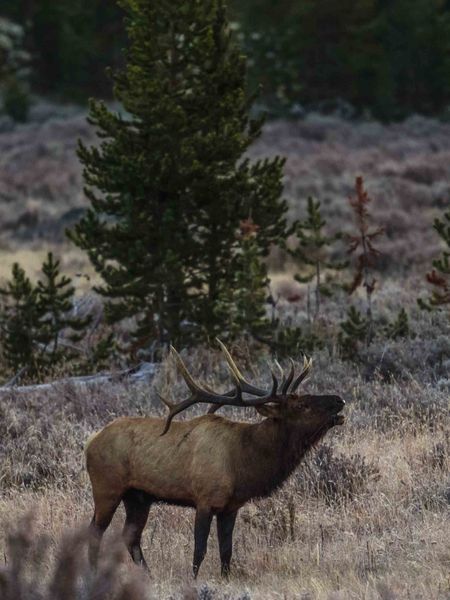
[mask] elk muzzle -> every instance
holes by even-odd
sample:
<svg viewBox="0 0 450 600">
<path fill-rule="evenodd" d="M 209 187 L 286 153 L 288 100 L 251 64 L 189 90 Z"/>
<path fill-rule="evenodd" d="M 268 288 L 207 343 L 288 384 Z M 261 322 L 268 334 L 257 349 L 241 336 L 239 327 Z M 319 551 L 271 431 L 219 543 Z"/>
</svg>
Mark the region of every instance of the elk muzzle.
<svg viewBox="0 0 450 600">
<path fill-rule="evenodd" d="M 332 425 L 340 425 L 344 423 L 345 417 L 341 413 L 345 406 L 345 401 L 339 396 L 331 395 L 318 396 L 318 401 L 321 409 L 329 414 Z"/>
</svg>

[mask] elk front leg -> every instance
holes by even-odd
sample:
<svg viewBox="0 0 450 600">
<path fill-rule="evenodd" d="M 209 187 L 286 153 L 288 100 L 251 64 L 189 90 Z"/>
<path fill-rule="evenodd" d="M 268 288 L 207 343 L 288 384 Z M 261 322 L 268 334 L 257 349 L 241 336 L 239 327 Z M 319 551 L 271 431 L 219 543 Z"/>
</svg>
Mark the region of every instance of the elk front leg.
<svg viewBox="0 0 450 600">
<path fill-rule="evenodd" d="M 228 577 L 230 572 L 230 564 L 232 556 L 232 537 L 237 515 L 237 511 L 227 513 L 219 513 L 217 516 L 217 527 L 221 565 L 221 573 L 223 577 Z"/>
<path fill-rule="evenodd" d="M 197 508 L 195 520 L 195 527 L 194 532 L 195 544 L 193 564 L 193 570 L 194 578 L 196 578 L 201 564 L 206 554 L 207 548 L 207 543 L 213 514 L 211 509 Z"/>
</svg>

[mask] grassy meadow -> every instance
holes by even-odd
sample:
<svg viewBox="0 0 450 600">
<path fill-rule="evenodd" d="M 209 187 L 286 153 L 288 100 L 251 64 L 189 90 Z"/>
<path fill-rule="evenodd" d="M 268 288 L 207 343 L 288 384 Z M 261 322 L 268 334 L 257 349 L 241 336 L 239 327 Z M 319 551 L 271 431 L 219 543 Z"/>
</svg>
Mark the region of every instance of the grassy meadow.
<svg viewBox="0 0 450 600">
<path fill-rule="evenodd" d="M 365 121 L 354 123 L 312 114 L 302 121 L 268 123 L 261 141 L 250 151 L 252 156 L 279 154 L 287 156 L 285 187 L 291 216 L 303 215 L 309 194 L 322 202 L 322 212 L 332 232 L 349 230 L 351 218 L 347 200 L 357 175 L 363 175 L 373 201 L 371 211 L 377 224 L 385 226 L 373 305 L 380 322 L 389 322 L 403 306 L 409 314 L 411 335 L 406 339 L 376 341 L 364 351 L 357 365 L 340 359 L 334 335 L 313 355 L 313 371 L 307 390 L 340 394 L 347 402 L 345 425 L 332 430 L 279 492 L 267 500 L 250 503 L 240 511 L 235 532 L 233 571 L 229 581 L 221 580 L 215 528 L 197 582 L 192 581 L 193 511 L 179 507 L 153 506 L 142 546 L 151 572 L 145 577 L 132 563 L 119 541 L 124 515 L 121 507 L 105 536 L 102 565 L 95 577 L 87 570 L 85 530 L 92 516 L 92 501 L 82 453 L 88 436 L 119 415 L 165 415 L 156 392 L 179 401 L 187 392 L 170 359 L 164 360 L 151 384 L 109 383 L 86 388 L 60 380 L 50 389 L 22 392 L 13 389 L 0 392 L 0 600 L 136 599 L 287 600 L 450 600 L 450 322 L 446 314 L 422 312 L 417 306 L 417 296 L 427 293 L 424 275 L 439 252 L 439 239 L 431 225 L 450 203 L 450 125 L 419 117 L 391 126 Z M 0 134 L 0 279 L 4 280 L 16 259 L 35 277 L 48 248 L 61 255 L 63 270 L 73 277 L 80 298 L 87 295 L 95 278 L 84 256 L 64 239 L 64 229 L 75 222 L 86 205 L 81 189 L 81 172 L 74 153 L 77 136 L 92 142 L 93 135 L 80 112 L 47 106 L 35 107 L 30 124 Z M 306 287 L 293 281 L 295 266 L 275 251 L 270 259 L 272 294 L 278 298 L 278 315 L 292 326 L 303 322 L 306 309 Z M 220 390 L 230 383 L 221 353 L 208 347 L 181 351 L 193 375 Z M 242 343 L 230 349 L 253 382 L 268 382 L 267 350 Z M 350 300 L 342 290 L 323 303 L 320 319 L 331 332 L 345 316 Z M 258 420 L 255 413 L 229 409 L 227 415 L 237 420 Z M 61 370 L 61 379 L 71 370 L 69 364 Z M 200 413 L 194 408 L 182 419 Z"/>
</svg>

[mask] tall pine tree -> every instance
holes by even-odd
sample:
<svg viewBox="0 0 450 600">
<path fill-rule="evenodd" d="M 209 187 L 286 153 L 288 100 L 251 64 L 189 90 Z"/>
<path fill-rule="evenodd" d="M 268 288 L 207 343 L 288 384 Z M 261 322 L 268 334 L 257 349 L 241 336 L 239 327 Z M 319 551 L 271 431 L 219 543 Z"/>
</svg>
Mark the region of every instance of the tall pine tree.
<svg viewBox="0 0 450 600">
<path fill-rule="evenodd" d="M 238 232 L 240 222 L 251 216 L 258 228 L 257 245 L 262 256 L 267 255 L 270 247 L 286 235 L 286 203 L 281 199 L 283 159 L 277 158 L 252 163 L 243 156 L 261 132 L 262 121 L 248 118 L 253 97 L 246 90 L 246 60 L 232 40 L 223 0 L 192 0 L 184 2 L 120 0 L 119 4 L 128 14 L 129 47 L 124 70 L 114 75 L 114 94 L 125 110 L 126 117 L 112 112 L 101 102 L 91 102 L 90 121 L 96 128 L 101 139 L 101 146 L 79 148 L 79 156 L 83 164 L 87 195 L 92 203 L 87 215 L 70 234 L 73 241 L 88 252 L 91 261 L 105 283 L 97 290 L 107 298 L 107 314 L 111 323 L 133 315 L 139 319 L 135 334 L 137 344 L 143 345 L 150 339 L 166 339 L 176 343 L 194 335 L 211 336 L 225 330 L 230 317 L 216 307 L 237 282 L 233 272 L 239 267 L 240 243 Z"/>
</svg>

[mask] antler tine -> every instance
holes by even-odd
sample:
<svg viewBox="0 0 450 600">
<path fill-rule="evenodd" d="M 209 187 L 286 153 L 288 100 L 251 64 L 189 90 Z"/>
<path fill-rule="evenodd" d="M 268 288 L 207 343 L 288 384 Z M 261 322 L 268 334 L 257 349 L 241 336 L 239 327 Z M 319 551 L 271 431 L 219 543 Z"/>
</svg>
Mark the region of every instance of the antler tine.
<svg viewBox="0 0 450 600">
<path fill-rule="evenodd" d="M 311 358 L 307 359 L 305 355 L 304 357 L 303 364 L 303 368 L 301 372 L 292 385 L 290 392 L 293 393 L 297 390 L 299 386 L 305 379 L 308 375 L 311 369 L 312 365 L 312 360 Z"/>
<path fill-rule="evenodd" d="M 168 400 L 158 392 L 156 392 L 157 395 L 160 400 L 170 409 L 171 409 L 176 405 Z"/>
<path fill-rule="evenodd" d="M 269 393 L 268 393 L 263 397 L 260 396 L 252 401 L 252 399 L 250 399 L 243 401 L 243 405 L 251 407 L 254 407 L 255 405 L 264 404 L 269 398 L 273 398 L 274 403 L 278 400 L 275 398 L 277 392 L 279 383 L 275 375 L 271 369 L 272 383 L 272 387 Z M 208 409 L 207 414 L 213 414 L 226 404 L 215 404 Z M 225 395 L 231 395 L 232 392 L 229 392 Z"/>
<path fill-rule="evenodd" d="M 278 380 L 273 371 L 271 369 L 272 384 L 272 388 L 269 394 L 270 397 L 274 397 L 275 398 L 276 396 L 279 384 Z"/>
<path fill-rule="evenodd" d="M 253 407 L 264 404 L 267 402 L 279 403 L 281 401 L 276 396 L 279 384 L 278 380 L 273 371 L 271 371 L 272 381 L 272 386 L 270 391 L 265 394 L 265 396 L 260 396 L 256 398 L 252 399 L 247 399 L 243 401 L 242 406 L 249 407 Z M 211 406 L 207 412 L 207 414 L 213 414 L 223 406 L 226 404 L 224 403 Z"/>
<path fill-rule="evenodd" d="M 257 387 L 247 382 L 234 361 L 230 353 L 226 347 L 220 339 L 216 338 L 216 340 L 220 347 L 224 355 L 233 377 L 242 390 L 242 392 L 261 397 L 265 397 L 267 394 L 267 390 Z"/>
<path fill-rule="evenodd" d="M 207 412 L 207 414 L 213 414 L 219 410 L 224 406 L 225 406 L 225 403 L 221 404 L 215 404 L 210 407 Z M 233 390 L 223 394 L 226 396 L 232 396 L 234 392 L 234 390 Z"/>
<path fill-rule="evenodd" d="M 295 364 L 291 357 L 289 359 L 291 366 L 291 368 L 288 376 L 284 382 L 283 383 L 281 392 L 284 395 L 288 394 L 289 388 L 294 378 L 295 372 Z"/>
<path fill-rule="evenodd" d="M 171 352 L 176 361 L 177 366 L 192 394 L 191 400 L 195 402 L 204 403 L 220 404 L 224 403 L 236 406 L 243 406 L 242 395 L 243 390 L 241 388 L 240 382 L 236 382 L 236 387 L 234 391 L 227 392 L 226 394 L 218 394 L 208 389 L 203 388 L 195 382 L 195 381 L 188 371 L 181 357 L 175 349 L 171 345 Z"/>
<path fill-rule="evenodd" d="M 285 376 L 283 367 L 281 365 L 277 359 L 274 359 L 274 362 L 279 371 L 282 378 L 282 382 L 284 382 Z"/>
<path fill-rule="evenodd" d="M 224 354 L 226 360 L 231 372 L 233 376 L 237 382 L 245 381 L 243 376 L 239 370 L 227 348 L 223 342 L 217 337 L 216 340 Z"/>
<path fill-rule="evenodd" d="M 175 359 L 176 365 L 187 385 L 190 390 L 195 395 L 200 389 L 188 371 L 181 357 L 174 347 L 170 345 L 170 351 L 173 358 Z"/>
<path fill-rule="evenodd" d="M 269 401 L 279 403 L 281 399 L 276 397 L 276 396 L 279 385 L 278 379 L 271 369 L 272 382 L 272 386 L 270 391 L 255 386 L 246 381 L 233 359 L 230 353 L 223 342 L 216 337 L 216 340 L 223 352 L 231 372 L 237 384 L 243 393 L 247 393 L 258 397 L 243 400 L 242 405 L 252 407 L 264 404 Z M 214 405 L 208 410 L 208 414 L 215 413 L 220 407 L 220 405 Z M 227 392 L 226 396 L 232 395 L 232 392 Z M 222 406 L 226 404 L 227 403 L 223 403 Z"/>
<path fill-rule="evenodd" d="M 164 429 L 160 436 L 165 435 L 168 431 L 172 422 L 173 418 L 178 414 L 196 403 L 196 399 L 195 401 L 192 397 L 182 402 L 177 405 L 169 403 L 165 400 L 162 401 L 170 408 L 168 416 L 166 420 Z"/>
<path fill-rule="evenodd" d="M 285 372 L 283 368 L 277 359 L 274 359 L 274 362 L 276 366 L 280 373 L 282 381 L 281 382 L 281 388 L 284 389 L 286 381 L 286 377 Z"/>
</svg>

